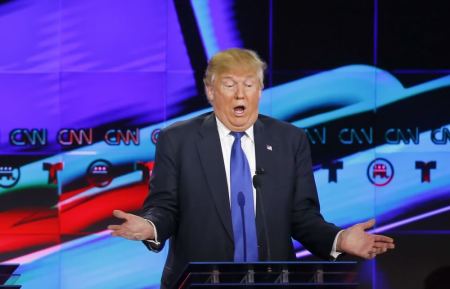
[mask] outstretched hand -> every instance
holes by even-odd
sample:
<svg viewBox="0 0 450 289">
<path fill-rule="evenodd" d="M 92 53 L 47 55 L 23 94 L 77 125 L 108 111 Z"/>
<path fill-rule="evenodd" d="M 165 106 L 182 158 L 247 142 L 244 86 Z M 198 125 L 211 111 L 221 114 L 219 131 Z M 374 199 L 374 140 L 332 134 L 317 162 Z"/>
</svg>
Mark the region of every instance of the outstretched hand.
<svg viewBox="0 0 450 289">
<path fill-rule="evenodd" d="M 154 229 L 152 225 L 148 221 L 141 217 L 136 215 L 124 212 L 120 210 L 114 210 L 113 215 L 118 218 L 124 220 L 123 224 L 117 225 L 109 225 L 107 228 L 112 231 L 112 235 L 122 237 L 131 240 L 150 240 L 154 239 Z"/>
<path fill-rule="evenodd" d="M 337 251 L 346 253 L 367 259 L 371 259 L 378 255 L 383 253 L 390 249 L 395 249 L 394 240 L 389 237 L 381 235 L 370 234 L 364 231 L 374 226 L 376 220 L 372 219 L 367 222 L 356 224 L 349 228 L 344 230 L 339 236 L 337 243 Z"/>
</svg>

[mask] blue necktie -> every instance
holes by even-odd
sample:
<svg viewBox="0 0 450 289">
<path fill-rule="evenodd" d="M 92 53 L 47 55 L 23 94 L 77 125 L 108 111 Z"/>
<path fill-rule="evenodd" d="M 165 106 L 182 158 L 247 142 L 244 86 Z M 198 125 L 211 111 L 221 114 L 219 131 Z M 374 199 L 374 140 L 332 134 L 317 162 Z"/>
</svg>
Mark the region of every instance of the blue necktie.
<svg viewBox="0 0 450 289">
<path fill-rule="evenodd" d="M 254 262 L 258 261 L 258 252 L 256 230 L 254 205 L 251 174 L 249 164 L 241 146 L 241 137 L 246 133 L 242 132 L 231 132 L 235 139 L 233 144 L 231 153 L 230 172 L 231 200 L 232 221 L 235 247 L 234 258 L 234 262 Z"/>
</svg>

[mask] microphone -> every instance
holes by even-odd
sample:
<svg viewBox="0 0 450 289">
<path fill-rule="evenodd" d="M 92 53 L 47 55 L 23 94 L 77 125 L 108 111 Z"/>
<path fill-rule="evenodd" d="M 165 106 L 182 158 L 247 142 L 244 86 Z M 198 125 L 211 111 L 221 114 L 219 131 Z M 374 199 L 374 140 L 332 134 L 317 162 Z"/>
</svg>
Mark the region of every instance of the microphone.
<svg viewBox="0 0 450 289">
<path fill-rule="evenodd" d="M 269 237 L 265 211 L 263 199 L 261 191 L 262 184 L 262 180 L 261 179 L 263 174 L 264 176 L 265 172 L 266 171 L 262 168 L 257 168 L 255 172 L 255 174 L 253 178 L 253 185 L 256 191 L 257 198 L 261 211 L 261 217 L 263 222 L 263 226 L 264 234 L 266 241 L 266 246 L 267 260 L 269 261 L 271 260 L 270 243 L 270 239 Z"/>
<path fill-rule="evenodd" d="M 261 187 L 262 186 L 260 176 L 258 173 L 258 171 L 256 171 L 256 173 L 253 178 L 253 185 L 255 188 L 258 194 L 258 191 Z"/>
<path fill-rule="evenodd" d="M 240 208 L 241 212 L 242 225 L 243 229 L 243 240 L 244 244 L 243 248 L 244 252 L 244 260 L 246 263 L 247 259 L 247 240 L 246 233 L 245 220 L 244 211 L 245 201 L 245 197 L 242 191 L 241 190 L 238 194 L 237 198 L 238 204 Z"/>
</svg>

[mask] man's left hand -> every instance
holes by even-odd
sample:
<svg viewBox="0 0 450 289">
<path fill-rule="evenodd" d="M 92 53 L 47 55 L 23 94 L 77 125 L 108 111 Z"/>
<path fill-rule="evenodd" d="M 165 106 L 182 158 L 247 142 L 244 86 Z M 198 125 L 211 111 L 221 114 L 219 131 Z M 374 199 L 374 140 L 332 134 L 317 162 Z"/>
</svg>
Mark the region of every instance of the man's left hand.
<svg viewBox="0 0 450 289">
<path fill-rule="evenodd" d="M 389 237 L 381 235 L 370 234 L 364 231 L 374 226 L 376 220 L 372 219 L 367 222 L 356 224 L 349 228 L 344 230 L 339 236 L 337 243 L 337 251 L 353 255 L 367 259 L 371 259 L 378 255 L 383 253 L 390 249 L 395 249 L 394 240 Z"/>
</svg>

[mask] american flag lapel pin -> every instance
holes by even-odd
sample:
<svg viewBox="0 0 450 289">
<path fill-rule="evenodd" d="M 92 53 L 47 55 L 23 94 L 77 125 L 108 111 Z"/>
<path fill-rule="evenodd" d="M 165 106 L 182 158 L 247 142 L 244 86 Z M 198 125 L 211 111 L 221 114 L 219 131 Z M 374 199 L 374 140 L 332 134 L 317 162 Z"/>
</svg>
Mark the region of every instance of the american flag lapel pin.
<svg viewBox="0 0 450 289">
<path fill-rule="evenodd" d="M 267 150 L 272 151 L 273 150 L 272 146 L 267 144 L 266 147 Z"/>
</svg>

